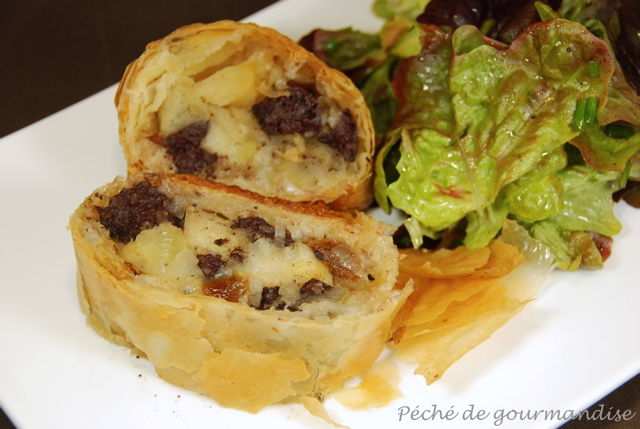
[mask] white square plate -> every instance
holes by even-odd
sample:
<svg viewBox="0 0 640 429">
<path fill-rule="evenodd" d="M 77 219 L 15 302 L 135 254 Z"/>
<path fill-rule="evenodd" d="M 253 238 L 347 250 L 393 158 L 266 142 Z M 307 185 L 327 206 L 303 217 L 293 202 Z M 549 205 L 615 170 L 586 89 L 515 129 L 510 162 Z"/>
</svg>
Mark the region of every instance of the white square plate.
<svg viewBox="0 0 640 429">
<path fill-rule="evenodd" d="M 114 86 L 0 141 L 0 235 L 2 242 L 0 249 L 0 404 L 19 428 L 109 428 L 150 427 L 159 428 L 276 427 L 280 428 L 329 427 L 297 405 L 271 406 L 256 415 L 219 407 L 214 401 L 161 381 L 149 363 L 102 339 L 86 325 L 75 295 L 75 264 L 69 232 L 65 229 L 69 215 L 92 190 L 126 171 L 118 143 L 116 114 L 113 102 Z M 429 387 L 413 373 L 410 365 L 400 364 L 404 397 L 383 408 L 359 412 L 349 411 L 330 399 L 326 405 L 336 420 L 353 428 L 447 426 L 496 427 L 496 418 L 510 410 L 578 410 L 586 407 L 640 371 L 640 325 L 638 269 L 635 265 L 637 245 L 640 241 L 640 213 L 622 203 L 615 209 L 625 229 L 615 240 L 613 254 L 603 270 L 552 274 L 544 293 L 504 327 L 453 365 L 440 381 Z M 316 27 L 337 28 L 348 26 L 375 32 L 380 24 L 369 12 L 370 0 L 284 0 L 247 19 L 277 29 L 295 39 Z M 460 415 L 451 421 L 397 421 L 400 406 L 459 411 Z M 564 422 L 539 416 L 538 420 L 502 420 L 502 427 L 544 428 L 557 426 Z M 462 412 L 472 404 L 491 413 L 484 421 L 462 421 Z"/>
</svg>

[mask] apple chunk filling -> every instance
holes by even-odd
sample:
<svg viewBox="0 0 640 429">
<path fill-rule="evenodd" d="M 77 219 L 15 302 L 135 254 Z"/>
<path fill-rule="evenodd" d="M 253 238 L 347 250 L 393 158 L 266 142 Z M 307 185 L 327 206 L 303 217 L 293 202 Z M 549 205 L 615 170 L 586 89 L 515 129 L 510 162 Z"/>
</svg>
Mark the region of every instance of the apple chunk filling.
<svg viewBox="0 0 640 429">
<path fill-rule="evenodd" d="M 205 72 L 189 75 L 168 70 L 154 85 L 162 89 L 154 115 L 156 128 L 148 140 L 164 148 L 167 160 L 173 170 L 251 189 L 265 195 L 294 197 L 311 189 L 329 189 L 355 169 L 359 146 L 359 132 L 353 112 L 325 93 L 326 89 L 314 82 L 314 76 L 303 70 L 295 71 L 287 70 L 282 59 L 269 48 L 256 46 L 235 52 L 229 60 Z M 234 45 L 229 45 L 228 50 L 239 49 Z"/>
<path fill-rule="evenodd" d="M 273 221 L 251 214 L 239 216 L 234 219 L 217 212 L 193 204 L 186 207 L 179 222 L 169 211 L 153 222 L 133 225 L 134 230 L 125 234 L 129 241 L 116 239 L 118 253 L 137 278 L 145 283 L 180 293 L 210 296 L 244 304 L 260 310 L 286 310 L 296 312 L 328 302 L 339 302 L 358 287 L 358 281 L 368 281 L 363 266 L 353 251 L 345 243 L 302 237 L 293 238 L 291 231 Z M 110 199 L 121 205 L 123 199 L 129 198 L 126 205 L 131 218 L 138 219 L 142 210 L 150 204 L 138 195 L 134 195 L 127 189 Z M 169 199 L 165 200 L 157 189 L 144 185 L 153 201 L 162 201 L 162 207 L 174 207 Z M 107 228 L 121 232 L 127 225 L 117 225 L 118 220 L 112 216 Z M 111 209 L 98 206 L 98 213 L 104 216 Z M 127 217 L 124 221 L 132 223 Z"/>
<path fill-rule="evenodd" d="M 268 309 L 298 311 L 302 304 L 314 302 L 319 296 L 325 296 L 329 299 L 339 299 L 346 291 L 340 287 L 334 287 L 335 280 L 329 267 L 319 259 L 307 244 L 292 241 L 289 231 L 284 230 L 281 241 L 276 236 L 277 227 L 258 217 L 240 217 L 234 220 L 225 220 L 209 212 L 190 207 L 186 212 L 183 230 L 166 222 L 140 233 L 137 238 L 122 247 L 120 254 L 126 262 L 135 266 L 141 274 L 157 277 L 163 282 L 172 281 L 179 291 L 218 297 L 234 302 L 241 302 L 261 310 Z M 186 287 L 194 282 L 194 277 L 199 287 L 195 289 Z"/>
</svg>

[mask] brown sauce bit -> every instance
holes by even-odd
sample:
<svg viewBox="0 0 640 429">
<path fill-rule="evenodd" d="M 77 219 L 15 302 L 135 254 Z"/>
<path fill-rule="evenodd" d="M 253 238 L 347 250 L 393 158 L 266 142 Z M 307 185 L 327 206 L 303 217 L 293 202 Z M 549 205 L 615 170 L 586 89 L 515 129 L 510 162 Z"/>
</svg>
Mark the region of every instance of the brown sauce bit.
<svg viewBox="0 0 640 429">
<path fill-rule="evenodd" d="M 204 295 L 211 296 L 224 299 L 230 302 L 237 303 L 243 295 L 247 292 L 248 288 L 245 280 L 234 276 L 230 276 L 206 281 L 201 288 Z"/>
<path fill-rule="evenodd" d="M 177 226 L 181 226 L 181 221 L 168 210 L 172 200 L 147 182 L 143 181 L 128 189 L 123 190 L 111 198 L 107 207 L 96 207 L 101 223 L 109 232 L 111 238 L 122 243 L 127 243 L 132 240 L 143 230 L 152 228 L 163 222 L 169 221 Z"/>
<path fill-rule="evenodd" d="M 257 308 L 259 310 L 265 310 L 270 308 L 276 302 L 276 309 L 281 310 L 285 307 L 285 303 L 281 301 L 279 291 L 279 287 L 265 287 L 262 289 L 260 302 Z"/>
<path fill-rule="evenodd" d="M 234 260 L 239 263 L 242 263 L 244 260 L 244 252 L 242 248 L 239 247 L 235 247 L 230 253 L 229 258 Z"/>
<path fill-rule="evenodd" d="M 210 124 L 206 121 L 200 121 L 189 125 L 182 129 L 166 137 L 166 141 L 168 152 L 179 173 L 193 174 L 202 175 L 206 177 L 213 177 L 214 169 L 214 165 L 217 160 L 217 155 L 209 153 L 201 148 L 201 142 L 207 134 Z"/>
<path fill-rule="evenodd" d="M 319 136 L 318 139 L 340 153 L 346 162 L 353 162 L 356 158 L 358 142 L 357 137 L 357 130 L 356 125 L 350 112 L 348 109 L 344 109 L 337 124 L 326 133 Z"/>
<path fill-rule="evenodd" d="M 307 301 L 311 301 L 315 297 L 321 295 L 328 291 L 332 289 L 332 286 L 314 278 L 312 278 L 303 285 L 300 290 L 300 297 L 303 302 Z"/>
<path fill-rule="evenodd" d="M 289 88 L 290 92 L 289 95 L 272 98 L 267 98 L 252 107 L 252 111 L 260 126 L 264 132 L 270 135 L 278 135 L 311 132 L 319 132 L 321 125 L 321 121 L 318 100 L 318 94 L 313 90 L 296 83 L 290 83 Z"/>
<path fill-rule="evenodd" d="M 270 224 L 262 218 L 254 216 L 252 217 L 240 217 L 235 220 L 231 226 L 232 229 L 243 229 L 251 242 L 254 242 L 260 238 L 267 238 L 275 240 L 275 234 L 276 230 L 274 226 Z M 294 242 L 289 231 L 285 229 L 285 234 L 283 240 L 284 246 L 288 246 Z"/>
<path fill-rule="evenodd" d="M 200 255 L 196 255 L 198 261 L 197 265 L 206 277 L 214 277 L 219 271 L 226 263 L 223 259 L 221 255 L 217 254 L 202 254 Z"/>
<path fill-rule="evenodd" d="M 264 287 L 261 292 L 260 302 L 257 306 L 251 305 L 258 310 L 267 310 L 273 308 L 279 311 L 286 309 L 292 312 L 302 311 L 295 306 L 291 305 L 287 306 L 286 302 L 283 301 L 279 293 L 280 286 L 273 287 Z"/>
<path fill-rule="evenodd" d="M 137 275 L 142 274 L 142 271 L 133 264 L 128 262 L 123 263 L 132 274 Z"/>
<path fill-rule="evenodd" d="M 358 257 L 353 252 L 350 247 L 343 243 L 326 240 L 319 240 L 306 244 L 314 251 L 314 255 L 326 265 L 333 275 L 349 280 L 357 280 L 366 276 L 364 269 Z"/>
</svg>

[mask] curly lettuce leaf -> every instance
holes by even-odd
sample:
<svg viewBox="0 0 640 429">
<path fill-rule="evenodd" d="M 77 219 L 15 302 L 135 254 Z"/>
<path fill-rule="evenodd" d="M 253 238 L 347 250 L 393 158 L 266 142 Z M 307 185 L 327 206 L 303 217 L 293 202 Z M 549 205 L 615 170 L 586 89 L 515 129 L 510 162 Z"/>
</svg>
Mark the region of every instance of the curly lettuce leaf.
<svg viewBox="0 0 640 429">
<path fill-rule="evenodd" d="M 591 234 L 587 232 L 571 232 L 563 230 L 552 222 L 543 222 L 535 224 L 530 231 L 533 238 L 540 241 L 541 243 L 549 248 L 558 267 L 563 270 L 572 271 L 576 270 L 582 266 L 589 267 L 598 267 L 602 266 L 603 260 L 602 256 Z"/>
<path fill-rule="evenodd" d="M 599 244 L 619 231 L 620 225 L 613 215 L 611 194 L 625 183 L 634 167 L 640 145 L 637 124 L 640 114 L 640 99 L 625 77 L 610 48 L 620 33 L 616 28 L 616 15 L 610 5 L 590 7 L 593 2 L 575 1 L 581 8 L 564 10 L 566 14 L 586 25 L 591 33 L 579 24 L 557 17 L 557 2 L 551 6 L 537 5 L 547 22 L 531 25 L 507 47 L 486 37 L 478 29 L 460 25 L 464 14 L 448 13 L 458 11 L 469 12 L 468 20 L 493 37 L 509 41 L 519 30 L 508 33 L 520 23 L 538 20 L 530 12 L 502 7 L 515 2 L 510 0 L 487 2 L 482 0 L 464 3 L 433 0 L 417 21 L 445 26 L 422 24 L 420 35 L 423 48 L 419 55 L 399 61 L 391 82 L 399 103 L 393 123 L 394 130 L 376 161 L 375 195 L 382 208 L 389 209 L 392 204 L 409 214 L 406 224 L 415 247 L 425 235 L 433 239 L 455 225 L 466 225 L 465 246 L 481 247 L 497 234 L 507 217 L 515 218 L 529 229 L 534 236 L 552 245 L 562 268 L 574 269 L 580 266 L 600 266 L 605 257 Z M 568 141 L 581 150 L 566 150 L 573 155 L 568 168 L 564 145 Z M 446 23 L 425 19 L 435 11 L 452 22 Z"/>
<path fill-rule="evenodd" d="M 626 80 L 618 63 L 616 62 L 614 71 L 610 83 L 607 102 L 604 108 L 598 115 L 598 120 L 599 124 L 604 125 L 619 121 L 623 121 L 636 126 L 640 126 L 640 98 L 634 89 Z"/>
<path fill-rule="evenodd" d="M 505 187 L 505 198 L 507 199 L 509 212 L 521 222 L 532 222 L 544 219 L 560 211 L 562 207 L 562 198 L 563 190 L 560 180 L 554 175 L 538 177 L 524 177 L 513 183 Z"/>
<path fill-rule="evenodd" d="M 603 126 L 622 121 L 635 126 L 640 126 L 640 97 L 626 79 L 619 63 L 614 61 L 614 71 L 609 84 L 608 97 L 605 105 L 598 111 L 597 118 L 599 126 L 593 124 L 571 142 L 579 148 L 587 164 L 594 168 L 602 170 L 623 171 L 629 159 L 640 147 L 640 136 L 633 133 L 628 136 L 611 136 Z M 621 31 L 617 10 L 621 7 L 621 3 L 607 0 L 598 1 L 574 0 L 565 0 L 559 10 L 560 14 L 567 18 L 581 23 L 594 34 L 603 40 L 613 49 Z M 599 67 L 593 63 L 590 70 L 594 75 L 600 72 Z"/>
<path fill-rule="evenodd" d="M 620 33 L 615 42 L 616 50 L 619 54 L 619 60 L 626 79 L 631 83 L 637 92 L 640 92 L 640 37 L 637 36 L 640 32 L 640 3 L 636 0 L 621 0 L 621 6 L 618 10 L 618 14 L 620 23 Z"/>
<path fill-rule="evenodd" d="M 555 11 L 552 7 L 547 4 L 539 2 L 535 2 L 534 5 L 537 13 L 542 21 L 554 19 L 562 18 L 559 12 Z"/>
<path fill-rule="evenodd" d="M 471 249 L 476 249 L 487 246 L 492 239 L 499 233 L 502 226 L 508 215 L 508 208 L 503 198 L 498 198 L 495 203 L 482 209 L 469 213 L 466 217 L 467 223 L 466 234 L 462 244 Z"/>
<path fill-rule="evenodd" d="M 504 200 L 509 213 L 521 222 L 529 223 L 541 220 L 559 212 L 563 206 L 564 189 L 561 182 L 556 173 L 567 166 L 567 155 L 563 148 L 558 148 L 556 151 L 546 154 L 534 169 L 522 177 L 506 186 L 501 192 L 501 196 Z"/>
<path fill-rule="evenodd" d="M 584 23 L 591 19 L 600 21 L 604 23 L 609 23 L 611 20 L 615 11 L 616 5 L 617 2 L 609 0 L 599 0 L 595 1 L 591 0 L 563 0 L 558 11 L 562 16 L 573 21 Z"/>
<path fill-rule="evenodd" d="M 396 181 L 399 175 L 396 167 L 400 158 L 399 144 L 401 139 L 400 130 L 397 130 L 390 134 L 386 142 L 379 152 L 375 160 L 375 173 L 373 185 L 374 195 L 376 202 L 388 215 L 391 211 L 391 204 L 387 192 L 387 184 Z"/>
<path fill-rule="evenodd" d="M 399 176 L 398 180 L 388 185 L 386 193 L 394 206 L 404 211 L 415 218 L 428 228 L 438 230 L 447 228 L 470 212 L 482 208 L 472 194 L 472 189 L 477 189 L 485 195 L 494 187 L 495 169 L 490 160 L 485 160 L 477 167 L 483 171 L 480 183 L 474 183 L 463 154 L 456 146 L 454 140 L 433 130 L 426 129 L 411 131 L 403 130 L 400 146 L 400 159 L 396 166 Z"/>
<path fill-rule="evenodd" d="M 640 89 L 640 40 L 638 34 L 640 30 L 640 3 L 636 0 L 564 0 L 559 11 L 565 17 L 582 23 L 601 38 L 609 39 L 616 51 L 617 56 L 627 81 L 634 87 L 636 92 Z"/>
<path fill-rule="evenodd" d="M 563 206 L 564 189 L 561 181 L 555 174 L 567 166 L 567 156 L 565 150 L 561 147 L 554 151 L 544 155 L 535 168 L 517 180 L 504 187 L 493 204 L 487 208 L 468 214 L 466 218 L 468 225 L 464 243 L 467 247 L 476 248 L 486 245 L 499 231 L 508 215 L 514 217 L 520 222 L 529 223 L 544 219 L 559 212 Z"/>
<path fill-rule="evenodd" d="M 605 104 L 607 85 L 613 71 L 612 56 L 605 43 L 589 33 L 579 24 L 563 20 L 554 20 L 533 25 L 515 41 L 508 50 L 502 51 L 486 44 L 454 58 L 451 76 L 451 86 L 460 147 L 466 159 L 475 160 L 487 157 L 495 161 L 499 177 L 496 191 L 524 174 L 537 164 L 544 154 L 552 151 L 578 134 L 572 127 L 574 112 L 579 99 L 597 98 Z M 461 27 L 453 36 L 454 49 L 464 45 L 468 38 L 477 38 L 478 30 L 472 27 Z M 599 63 L 600 73 L 596 76 L 589 73 L 589 65 L 592 61 Z"/>
<path fill-rule="evenodd" d="M 632 135 L 623 134 L 621 135 L 615 135 L 607 131 L 613 127 L 600 127 L 596 125 L 592 125 L 588 127 L 578 136 L 573 139 L 571 143 L 578 147 L 587 165 L 598 170 L 605 170 L 623 172 L 632 156 L 640 150 L 640 134 L 636 127 L 626 124 Z"/>
<path fill-rule="evenodd" d="M 554 7 L 559 4 L 560 0 L 499 0 L 491 12 L 491 19 L 495 22 L 487 34 L 491 37 L 506 43 L 510 43 L 518 37 L 522 31 L 530 25 L 540 20 L 538 16 L 537 5 L 547 5 L 550 7 Z"/>
<path fill-rule="evenodd" d="M 366 33 L 355 30 L 349 27 L 333 31 L 328 30 L 316 29 L 302 38 L 299 44 L 315 54 L 326 63 L 333 67 L 343 71 L 347 71 L 355 69 L 363 65 L 370 60 L 379 60 L 385 57 L 383 52 L 379 35 Z"/>
<path fill-rule="evenodd" d="M 611 236 L 620 232 L 621 226 L 613 213 L 614 202 L 611 197 L 612 193 L 619 189 L 619 175 L 612 172 L 602 172 L 583 165 L 573 165 L 557 173 L 564 190 L 562 209 L 557 213 L 541 221 L 529 224 L 528 228 L 533 236 L 550 248 L 559 267 L 565 270 L 574 270 L 580 267 L 600 267 L 610 252 Z"/>
<path fill-rule="evenodd" d="M 376 160 L 376 173 L 374 181 L 374 194 L 379 205 L 388 212 L 390 208 L 387 185 L 399 179 L 397 167 L 400 160 L 400 140 L 408 141 L 413 138 L 409 130 L 431 127 L 446 140 L 451 136 L 454 126 L 448 80 L 451 51 L 450 39 L 446 33 L 437 27 L 424 25 L 421 31 L 422 50 L 417 56 L 400 61 L 395 70 L 392 84 L 399 108 L 393 121 L 396 131 L 389 135 L 386 144 L 380 151 Z M 411 163 L 408 164 L 406 174 L 413 174 Z M 408 163 L 405 159 L 403 166 Z M 414 137 L 419 140 L 420 135 Z M 432 156 L 439 156 L 433 152 Z"/>
<path fill-rule="evenodd" d="M 556 8 L 559 4 L 559 0 L 458 0 L 431 0 L 425 9 L 424 13 L 417 18 L 418 22 L 437 25 L 453 29 L 466 25 L 472 25 L 482 29 L 483 33 L 496 40 L 506 43 L 511 43 L 526 27 L 540 20 L 536 8 L 537 4 L 551 5 Z"/>
<path fill-rule="evenodd" d="M 439 238 L 440 234 L 436 231 L 431 228 L 426 227 L 414 217 L 409 217 L 403 221 L 403 224 L 410 236 L 412 244 L 414 248 L 418 248 L 422 246 L 424 241 L 424 237 L 427 237 L 428 239 L 435 240 Z"/>
<path fill-rule="evenodd" d="M 563 17 L 581 23 L 597 36 L 606 41 L 614 48 L 621 67 L 622 80 L 631 84 L 631 88 L 637 93 L 640 88 L 640 37 L 637 36 L 640 31 L 640 3 L 636 0 L 563 0 L 558 11 Z"/>
<path fill-rule="evenodd" d="M 396 113 L 398 103 L 391 84 L 391 75 L 395 62 L 393 59 L 389 59 L 371 73 L 361 85 L 360 89 L 371 114 L 376 136 L 383 136 L 391 127 L 393 119 Z"/>
<path fill-rule="evenodd" d="M 407 58 L 412 57 L 418 54 L 422 48 L 421 39 L 421 33 L 419 25 L 414 21 L 398 18 L 385 22 L 380 34 L 382 39 L 383 45 L 391 55 L 401 58 Z"/>
<path fill-rule="evenodd" d="M 375 14 L 380 17 L 389 20 L 398 17 L 406 19 L 413 20 L 422 13 L 429 0 L 375 0 L 372 6 L 372 9 Z"/>
<path fill-rule="evenodd" d="M 573 165 L 555 174 L 561 183 L 563 190 L 562 208 L 556 213 L 540 221 L 529 224 L 528 228 L 534 238 L 538 239 L 551 249 L 560 268 L 566 270 L 574 270 L 580 267 L 600 267 L 610 252 L 610 236 L 620 233 L 621 227 L 613 212 L 614 202 L 611 197 L 612 193 L 619 189 L 619 175 L 612 172 L 602 172 L 583 165 Z M 609 242 L 609 249 L 601 244 Z"/>
<path fill-rule="evenodd" d="M 423 13 L 416 18 L 418 22 L 448 27 L 452 29 L 465 25 L 473 25 L 480 27 L 484 20 L 488 18 L 489 8 L 489 4 L 488 0 L 467 0 L 463 1 L 447 0 L 431 0 L 427 5 Z"/>
<path fill-rule="evenodd" d="M 603 109 L 598 113 L 598 121 L 601 126 L 618 121 L 624 121 L 640 127 L 640 98 L 636 90 L 627 80 L 619 62 L 628 61 L 624 52 L 620 50 L 619 43 L 622 30 L 627 31 L 629 26 L 633 26 L 626 17 L 623 23 L 627 26 L 621 26 L 618 12 L 625 12 L 624 2 L 607 0 L 594 1 L 580 0 L 564 0 L 559 12 L 563 17 L 583 24 L 587 29 L 607 43 L 612 49 L 617 51 L 614 74 L 611 79 L 607 102 Z M 598 68 L 593 68 L 592 73 L 599 73 Z"/>
<path fill-rule="evenodd" d="M 564 201 L 562 210 L 558 213 L 549 217 L 547 221 L 553 222 L 565 231 L 588 231 L 597 233 L 607 236 L 612 236 L 621 232 L 621 225 L 614 215 L 613 209 L 615 204 L 611 196 L 620 186 L 617 173 L 598 171 L 586 166 L 574 165 L 557 173 L 564 190 Z"/>
<path fill-rule="evenodd" d="M 453 55 L 448 62 L 442 60 L 449 48 L 441 37 L 427 38 L 424 52 L 414 59 L 406 60 L 399 66 L 394 86 L 401 102 L 394 126 L 400 128 L 400 158 L 395 166 L 399 177 L 396 181 L 378 180 L 376 188 L 379 203 L 388 198 L 394 206 L 406 212 L 425 228 L 437 231 L 448 228 L 469 214 L 468 238 L 465 244 L 476 247 L 488 242 L 497 231 L 505 212 L 495 201 L 503 188 L 539 166 L 545 156 L 552 153 L 580 133 L 572 125 L 578 100 L 593 98 L 606 101 L 607 85 L 613 71 L 613 60 L 607 45 L 574 22 L 555 20 L 533 25 L 506 50 L 486 39 L 475 27 L 460 27 L 452 36 Z M 539 193 L 547 195 L 549 188 L 558 190 L 557 179 L 545 179 L 546 188 Z M 420 62 L 422 55 L 430 52 L 434 48 L 434 57 L 440 61 Z M 589 73 L 589 64 L 600 63 L 598 76 Z M 499 226 L 480 228 L 481 223 Z"/>
<path fill-rule="evenodd" d="M 400 62 L 395 71 L 392 84 L 399 103 L 399 107 L 394 121 L 397 126 L 409 129 L 429 127 L 446 136 L 451 136 L 454 128 L 452 107 L 449 86 L 449 70 L 451 58 L 451 44 L 447 33 L 433 25 L 423 25 L 422 30 L 422 36 L 421 40 L 423 47 L 418 55 Z"/>
</svg>

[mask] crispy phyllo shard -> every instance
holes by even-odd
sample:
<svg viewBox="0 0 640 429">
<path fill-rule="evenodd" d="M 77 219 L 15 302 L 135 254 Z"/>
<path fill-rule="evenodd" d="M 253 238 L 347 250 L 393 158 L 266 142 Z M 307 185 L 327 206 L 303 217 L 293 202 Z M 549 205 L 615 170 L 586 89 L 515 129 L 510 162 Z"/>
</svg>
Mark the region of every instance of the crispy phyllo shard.
<svg viewBox="0 0 640 429">
<path fill-rule="evenodd" d="M 371 179 L 375 135 L 371 118 L 362 95 L 350 80 L 289 39 L 273 30 L 255 25 L 222 21 L 210 24 L 196 24 L 181 28 L 165 38 L 150 44 L 142 55 L 128 67 L 118 89 L 116 100 L 120 125 L 120 138 L 128 163 L 129 172 L 185 173 L 250 190 L 260 194 L 295 201 L 322 201 L 340 209 L 364 209 L 372 202 Z"/>
<path fill-rule="evenodd" d="M 401 249 L 401 265 L 409 272 L 413 272 L 419 275 L 430 278 L 449 277 L 462 277 L 470 275 L 488 262 L 491 252 L 487 246 L 476 250 L 470 250 L 463 245 L 452 250 L 446 249 L 442 249 L 430 252 L 422 249 Z"/>
<path fill-rule="evenodd" d="M 503 277 L 523 262 L 524 258 L 515 247 L 499 240 L 494 240 L 486 247 L 475 249 L 469 249 L 463 245 L 452 250 L 442 249 L 435 251 L 428 251 L 409 249 L 402 249 L 400 263 L 403 270 L 409 273 L 426 278 L 469 278 L 478 279 Z"/>
<path fill-rule="evenodd" d="M 414 281 L 414 291 L 394 322 L 395 328 L 393 339 L 396 356 L 401 360 L 419 363 L 416 373 L 424 376 L 429 384 L 440 378 L 446 369 L 471 349 L 486 339 L 522 309 L 533 297 L 551 269 L 549 263 L 540 263 L 532 258 L 526 261 L 522 253 L 514 246 L 500 240 L 493 240 L 486 249 L 472 250 L 461 247 L 451 250 L 442 249 L 430 252 L 403 250 L 406 257 L 401 258 L 398 285 L 410 279 Z"/>
<path fill-rule="evenodd" d="M 296 383 L 306 381 L 311 375 L 305 363 L 299 359 L 292 359 L 277 353 L 258 353 L 239 349 L 229 348 L 213 354 L 203 362 L 202 368 L 193 375 L 198 386 L 198 391 L 210 397 L 214 398 L 223 406 L 241 409 L 254 413 L 259 411 L 266 406 L 280 401 L 296 393 L 295 387 Z M 250 384 L 253 388 L 247 389 Z"/>
<path fill-rule="evenodd" d="M 302 205 L 263 197 L 235 188 L 187 175 L 134 175 L 116 180 L 93 194 L 73 214 L 70 225 L 78 262 L 81 303 L 89 324 L 111 341 L 127 346 L 151 361 L 163 379 L 210 396 L 223 405 L 254 412 L 276 402 L 312 396 L 321 397 L 340 388 L 346 380 L 362 373 L 375 361 L 390 336 L 393 319 L 410 292 L 410 287 L 395 289 L 398 254 L 389 234 L 391 228 L 363 214 L 354 215 L 332 211 L 321 205 Z M 98 214 L 122 206 L 133 207 L 142 206 L 121 240 L 113 238 L 111 229 Z M 320 249 L 327 255 L 322 260 L 311 243 L 331 243 Z"/>
</svg>

